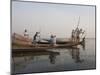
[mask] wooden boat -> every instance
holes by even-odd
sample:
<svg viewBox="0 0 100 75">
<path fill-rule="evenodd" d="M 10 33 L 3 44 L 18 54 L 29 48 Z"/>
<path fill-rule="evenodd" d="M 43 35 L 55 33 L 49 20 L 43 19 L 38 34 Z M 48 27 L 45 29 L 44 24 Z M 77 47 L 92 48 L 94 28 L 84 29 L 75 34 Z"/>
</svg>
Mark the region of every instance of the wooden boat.
<svg viewBox="0 0 100 75">
<path fill-rule="evenodd" d="M 51 45 L 48 40 L 44 42 L 38 42 L 38 44 L 36 45 L 32 44 L 32 40 L 28 38 L 25 38 L 24 36 L 17 34 L 16 34 L 13 39 L 12 42 L 12 52 L 21 52 L 22 51 L 26 52 L 30 51 L 28 52 L 33 51 L 46 51 L 47 49 L 60 48 L 77 48 L 77 45 L 81 45 L 84 44 L 84 40 L 81 41 L 77 43 L 70 41 L 59 41 L 58 39 L 57 44 L 56 46 L 51 46 Z"/>
<path fill-rule="evenodd" d="M 35 52 L 39 51 L 37 52 L 47 51 L 49 49 L 55 49 L 62 48 L 60 49 L 65 48 L 70 49 L 74 48 L 72 49 L 77 49 L 77 45 L 79 45 L 79 43 L 75 43 L 77 44 L 63 44 L 65 45 L 62 44 L 54 46 L 52 46 L 48 44 L 40 44 L 35 47 L 36 46 L 29 46 L 25 47 L 27 46 L 15 47 L 12 48 L 12 52 Z"/>
</svg>

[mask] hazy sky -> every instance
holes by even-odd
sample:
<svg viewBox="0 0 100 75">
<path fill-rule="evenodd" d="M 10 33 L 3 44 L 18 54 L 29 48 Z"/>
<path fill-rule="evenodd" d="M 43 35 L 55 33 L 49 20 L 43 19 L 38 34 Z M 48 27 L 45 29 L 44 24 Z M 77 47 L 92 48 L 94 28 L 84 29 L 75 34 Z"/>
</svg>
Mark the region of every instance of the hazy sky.
<svg viewBox="0 0 100 75">
<path fill-rule="evenodd" d="M 70 37 L 71 33 L 71 30 L 77 26 L 79 15 L 80 17 L 80 21 L 79 28 L 82 28 L 87 31 L 86 32 L 87 36 L 85 37 L 95 37 L 95 6 L 83 6 L 75 5 L 59 4 L 42 3 L 28 2 L 21 2 L 13 1 L 12 4 L 12 33 L 15 32 L 21 34 L 23 34 L 25 28 L 26 29 L 27 29 L 29 33 L 30 36 L 33 36 L 34 35 L 36 31 L 41 31 L 42 38 L 43 37 L 47 37 L 51 35 L 51 34 L 55 34 L 58 37 L 67 38 L 65 37 Z"/>
</svg>

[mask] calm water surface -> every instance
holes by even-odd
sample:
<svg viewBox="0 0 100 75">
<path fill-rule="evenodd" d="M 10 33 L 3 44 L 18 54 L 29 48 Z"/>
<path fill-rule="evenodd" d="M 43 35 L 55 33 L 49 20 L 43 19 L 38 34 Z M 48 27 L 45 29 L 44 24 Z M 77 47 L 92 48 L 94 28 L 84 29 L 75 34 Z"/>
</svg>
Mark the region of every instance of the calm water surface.
<svg viewBox="0 0 100 75">
<path fill-rule="evenodd" d="M 79 46 L 78 49 L 65 49 L 67 48 L 63 49 L 51 49 L 47 50 L 50 52 L 43 52 L 39 53 L 41 52 L 31 53 L 33 52 L 29 53 L 19 53 L 16 55 L 14 55 L 12 62 L 12 72 L 15 73 L 29 73 L 44 72 L 58 71 L 62 71 L 77 70 L 90 69 L 94 69 L 96 68 L 95 57 L 95 39 L 86 39 L 86 42 L 84 48 L 83 46 Z"/>
</svg>

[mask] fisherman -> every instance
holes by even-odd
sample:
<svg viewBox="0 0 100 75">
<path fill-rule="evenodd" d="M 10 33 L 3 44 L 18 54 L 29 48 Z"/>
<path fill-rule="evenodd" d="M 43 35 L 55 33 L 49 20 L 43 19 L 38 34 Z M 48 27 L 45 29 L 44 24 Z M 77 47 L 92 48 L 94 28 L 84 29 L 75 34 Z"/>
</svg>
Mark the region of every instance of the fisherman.
<svg viewBox="0 0 100 75">
<path fill-rule="evenodd" d="M 83 42 L 85 42 L 85 37 L 83 37 Z"/>
<path fill-rule="evenodd" d="M 72 33 L 72 37 L 71 35 L 72 41 L 73 43 L 75 40 L 75 30 L 73 28 Z"/>
<path fill-rule="evenodd" d="M 50 42 L 51 46 L 56 46 L 56 35 L 51 35 Z"/>
<path fill-rule="evenodd" d="M 27 38 L 29 38 L 29 35 L 26 28 L 24 32 L 24 37 Z"/>
<path fill-rule="evenodd" d="M 77 42 L 77 44 L 80 40 L 80 31 L 78 27 L 77 27 L 75 31 L 75 42 Z"/>
<path fill-rule="evenodd" d="M 40 32 L 36 32 L 34 36 L 33 37 L 33 42 L 36 46 L 39 41 L 40 43 Z"/>
<path fill-rule="evenodd" d="M 84 30 L 81 30 L 81 38 L 83 36 L 84 38 L 85 31 L 86 30 L 82 31 Z"/>
<path fill-rule="evenodd" d="M 51 34 L 50 39 L 50 43 L 52 47 L 53 45 L 53 35 Z"/>
<path fill-rule="evenodd" d="M 53 45 L 56 46 L 56 35 L 54 35 L 53 38 Z"/>
</svg>

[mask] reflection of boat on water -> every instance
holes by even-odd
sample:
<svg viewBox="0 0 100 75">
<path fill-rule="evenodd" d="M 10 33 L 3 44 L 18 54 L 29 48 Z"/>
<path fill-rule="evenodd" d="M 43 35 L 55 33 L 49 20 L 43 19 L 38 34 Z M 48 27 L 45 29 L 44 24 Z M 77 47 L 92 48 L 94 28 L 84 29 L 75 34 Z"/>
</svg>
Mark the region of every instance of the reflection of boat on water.
<svg viewBox="0 0 100 75">
<path fill-rule="evenodd" d="M 80 58 L 80 49 L 72 49 L 71 52 L 72 59 L 76 60 L 75 61 L 75 63 L 82 63 L 84 60 Z"/>
<path fill-rule="evenodd" d="M 61 60 L 60 56 L 62 53 L 60 55 L 60 51 L 55 52 L 50 50 L 48 52 L 47 50 L 45 51 L 37 52 L 39 51 L 31 52 L 18 52 L 11 54 L 13 55 L 12 59 L 13 57 L 13 64 L 14 62 L 13 68 L 15 68 L 15 71 L 13 72 L 18 73 L 17 69 L 20 68 L 20 69 L 27 68 L 28 68 L 29 64 L 32 64 L 33 65 L 37 63 L 41 64 L 42 62 L 42 64 L 46 62 L 47 64 L 47 62 L 51 64 L 52 65 L 58 64 L 56 63 L 59 62 L 60 58 Z M 68 50 L 68 49 L 66 50 L 70 51 L 72 59 L 73 59 L 75 63 L 82 63 L 84 61 L 80 56 L 80 49 L 72 49 Z M 70 61 L 68 59 L 65 60 Z M 64 53 L 66 54 L 70 53 L 68 52 L 69 53 Z M 35 69 L 34 66 L 33 69 Z M 65 58 L 67 58 L 66 56 Z"/>
<path fill-rule="evenodd" d="M 30 56 L 35 56 L 48 55 L 52 55 L 50 54 L 58 55 L 61 53 L 57 52 L 49 51 L 43 50 L 45 51 L 40 51 L 28 52 L 17 52 L 12 54 L 12 57 L 17 57 Z"/>
<path fill-rule="evenodd" d="M 61 54 L 59 52 L 47 51 L 43 51 L 39 52 L 38 51 L 34 52 L 23 52 L 13 53 L 12 56 L 12 61 L 13 59 L 12 63 L 13 61 L 13 66 L 12 67 L 14 68 L 12 68 L 14 71 L 13 70 L 14 74 L 17 74 L 16 69 L 18 69 L 18 67 L 20 67 L 19 70 L 22 66 L 22 68 L 25 67 L 23 68 L 27 67 L 28 64 L 32 62 L 33 63 L 37 63 L 39 60 L 38 61 L 39 57 L 41 59 L 42 56 L 47 56 L 49 60 L 49 61 L 51 64 L 55 64 L 56 62 L 56 56 Z M 34 61 L 35 62 L 33 62 L 33 61 Z M 44 60 L 44 62 L 45 62 L 45 61 Z"/>
<path fill-rule="evenodd" d="M 54 64 L 55 62 L 56 56 L 61 54 L 59 52 L 47 51 L 43 51 L 39 52 L 38 51 L 34 52 L 21 52 L 13 53 L 12 56 L 13 62 L 16 63 L 17 62 L 18 64 L 18 61 L 14 59 L 18 58 L 16 59 L 21 59 L 19 63 L 31 62 L 29 61 L 34 60 L 35 57 L 39 57 L 40 55 L 40 57 L 46 55 L 44 56 L 48 56 L 49 59 L 51 64 Z"/>
</svg>

